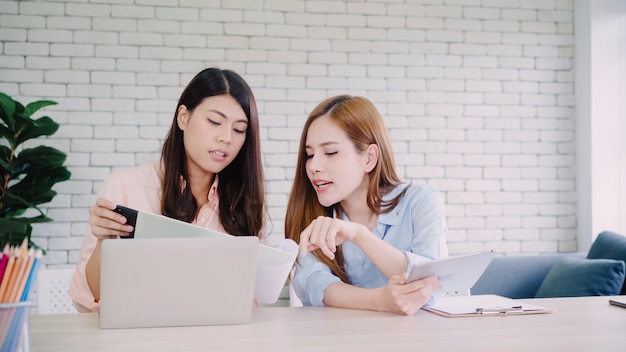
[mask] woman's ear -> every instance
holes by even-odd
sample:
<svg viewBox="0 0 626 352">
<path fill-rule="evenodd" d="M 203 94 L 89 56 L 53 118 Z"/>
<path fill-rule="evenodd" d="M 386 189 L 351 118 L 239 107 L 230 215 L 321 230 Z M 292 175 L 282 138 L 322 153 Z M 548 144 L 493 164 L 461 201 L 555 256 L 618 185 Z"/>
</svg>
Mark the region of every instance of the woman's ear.
<svg viewBox="0 0 626 352">
<path fill-rule="evenodd" d="M 181 105 L 178 107 L 177 118 L 177 123 L 179 128 L 183 131 L 184 131 L 187 123 L 189 119 L 189 112 L 186 107 L 185 105 Z"/>
<path fill-rule="evenodd" d="M 372 171 L 375 167 L 377 165 L 378 161 L 380 155 L 379 146 L 375 144 L 370 144 L 367 148 L 365 152 L 366 152 L 366 158 L 365 171 L 368 173 Z"/>
</svg>

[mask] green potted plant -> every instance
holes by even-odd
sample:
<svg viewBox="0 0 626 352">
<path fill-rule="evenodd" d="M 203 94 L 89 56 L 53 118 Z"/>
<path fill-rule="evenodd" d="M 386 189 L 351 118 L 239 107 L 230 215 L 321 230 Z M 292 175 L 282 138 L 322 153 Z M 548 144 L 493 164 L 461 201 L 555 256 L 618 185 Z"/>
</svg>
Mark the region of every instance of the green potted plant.
<svg viewBox="0 0 626 352">
<path fill-rule="evenodd" d="M 60 126 L 48 116 L 44 116 L 37 119 L 32 118 L 33 114 L 44 107 L 57 104 L 53 101 L 45 100 L 36 101 L 24 106 L 6 94 L 0 92 L 0 170 L 0 251 L 6 244 L 19 245 L 26 238 L 31 246 L 35 244 L 31 242 L 32 224 L 53 221 L 37 206 L 44 203 L 50 202 L 57 193 L 51 188 L 58 182 L 68 180 L 72 174 L 63 166 L 67 155 L 53 147 L 42 145 L 26 149 L 22 144 L 29 140 L 43 136 L 53 135 Z M 34 210 L 27 214 L 28 209 Z"/>
</svg>

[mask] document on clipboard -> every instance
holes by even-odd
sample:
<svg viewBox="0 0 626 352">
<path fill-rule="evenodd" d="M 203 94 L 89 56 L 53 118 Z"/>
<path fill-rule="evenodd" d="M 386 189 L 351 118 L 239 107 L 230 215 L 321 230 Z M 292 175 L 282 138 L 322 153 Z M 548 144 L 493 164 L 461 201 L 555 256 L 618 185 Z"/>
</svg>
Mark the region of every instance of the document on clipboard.
<svg viewBox="0 0 626 352">
<path fill-rule="evenodd" d="M 260 244 L 257 253 L 255 287 L 254 298 L 262 303 L 271 304 L 277 301 L 297 256 L 298 246 L 293 240 L 284 239 L 277 248 Z M 209 237 L 220 238 L 231 238 L 230 235 L 160 215 L 119 207 L 128 211 L 136 212 L 136 222 L 134 232 L 134 239 L 159 238 Z"/>
<path fill-rule="evenodd" d="M 492 316 L 502 316 L 532 314 L 541 314 L 554 312 L 554 309 L 522 302 L 502 296 L 494 295 L 476 295 L 474 296 L 466 296 L 440 297 L 432 304 L 421 308 L 425 310 L 445 317 L 469 317 Z"/>
</svg>

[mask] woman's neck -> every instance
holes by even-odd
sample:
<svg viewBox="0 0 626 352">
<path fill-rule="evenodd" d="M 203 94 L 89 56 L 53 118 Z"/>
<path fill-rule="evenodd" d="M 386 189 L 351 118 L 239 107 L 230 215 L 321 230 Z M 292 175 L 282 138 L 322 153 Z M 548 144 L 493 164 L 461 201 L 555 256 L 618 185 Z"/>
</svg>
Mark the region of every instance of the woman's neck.
<svg viewBox="0 0 626 352">
<path fill-rule="evenodd" d="M 361 194 L 355 195 L 353 193 L 352 199 L 346 199 L 340 202 L 341 208 L 350 221 L 364 225 L 370 230 L 374 228 L 378 221 L 378 214 L 370 209 L 367 204 L 367 190 Z"/>
<path fill-rule="evenodd" d="M 188 176 L 189 180 L 188 181 L 191 192 L 195 199 L 198 205 L 198 209 L 200 208 L 208 202 L 208 195 L 215 176 L 215 174 L 211 174 L 203 173 L 201 174 L 190 172 Z"/>
</svg>

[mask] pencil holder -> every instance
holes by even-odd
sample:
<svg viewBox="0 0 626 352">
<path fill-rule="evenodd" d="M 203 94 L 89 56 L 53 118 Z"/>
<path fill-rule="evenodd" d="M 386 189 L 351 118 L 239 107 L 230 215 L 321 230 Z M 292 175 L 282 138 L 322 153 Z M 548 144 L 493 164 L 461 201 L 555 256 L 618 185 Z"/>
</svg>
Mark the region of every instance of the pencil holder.
<svg viewBox="0 0 626 352">
<path fill-rule="evenodd" d="M 32 302 L 24 301 L 26 302 L 8 303 L 4 303 L 0 304 L 0 341 L 3 341 L 1 352 L 30 352 L 30 346 L 29 319 Z"/>
</svg>

